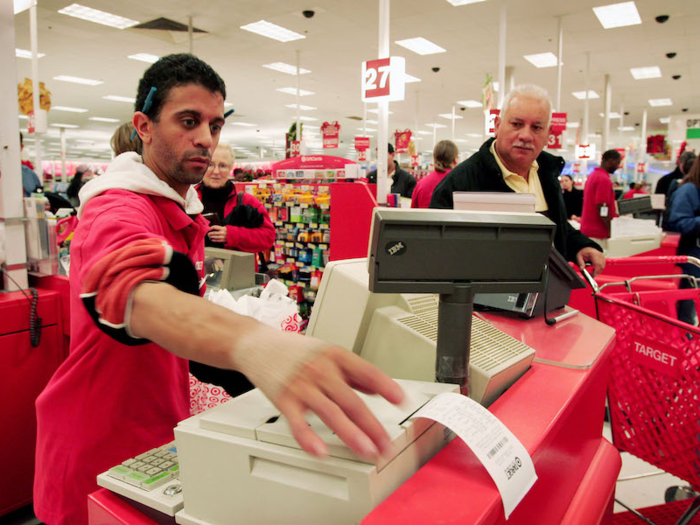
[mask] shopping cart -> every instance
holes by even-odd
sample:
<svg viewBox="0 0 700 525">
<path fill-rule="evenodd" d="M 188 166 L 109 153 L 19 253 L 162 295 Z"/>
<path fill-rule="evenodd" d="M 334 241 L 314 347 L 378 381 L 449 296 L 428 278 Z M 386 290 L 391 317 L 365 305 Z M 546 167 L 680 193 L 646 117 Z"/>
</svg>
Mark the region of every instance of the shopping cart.
<svg viewBox="0 0 700 525">
<path fill-rule="evenodd" d="M 601 287 L 584 271 L 585 276 L 593 288 L 598 320 L 616 329 L 616 343 L 611 355 L 611 375 L 608 388 L 608 400 L 613 443 L 619 450 L 628 452 L 689 483 L 694 491 L 700 490 L 700 329 L 676 319 L 676 303 L 680 300 L 689 300 L 700 306 L 700 291 L 693 276 L 678 275 L 635 277 L 619 283 L 609 283 Z M 685 277 L 690 280 L 694 288 L 656 291 L 632 291 L 635 280 Z M 700 260 L 691 257 L 676 256 L 672 257 L 635 258 L 630 264 L 646 263 L 673 264 L 688 263 L 700 266 Z M 696 497 L 676 524 L 688 525 L 700 508 L 700 497 Z M 606 265 L 623 265 L 630 259 L 608 259 Z M 613 286 L 624 286 L 624 292 L 606 292 L 602 289 Z M 644 518 L 647 523 L 654 523 Z"/>
</svg>

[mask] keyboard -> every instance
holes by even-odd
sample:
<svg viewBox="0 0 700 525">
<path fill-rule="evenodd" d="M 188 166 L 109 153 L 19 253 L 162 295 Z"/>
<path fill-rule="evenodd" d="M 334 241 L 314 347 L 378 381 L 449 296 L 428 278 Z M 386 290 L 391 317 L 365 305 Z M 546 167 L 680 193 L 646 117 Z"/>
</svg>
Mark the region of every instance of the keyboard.
<svg viewBox="0 0 700 525">
<path fill-rule="evenodd" d="M 175 442 L 171 442 L 124 461 L 98 476 L 96 481 L 99 485 L 127 498 L 131 499 L 171 516 L 183 508 L 182 486 L 179 480 L 179 464 Z"/>
</svg>

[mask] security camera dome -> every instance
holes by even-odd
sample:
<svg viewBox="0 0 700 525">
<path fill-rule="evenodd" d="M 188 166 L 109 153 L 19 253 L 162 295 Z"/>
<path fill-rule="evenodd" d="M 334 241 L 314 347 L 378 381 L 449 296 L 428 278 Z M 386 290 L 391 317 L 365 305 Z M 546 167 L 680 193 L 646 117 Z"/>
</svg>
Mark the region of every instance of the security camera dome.
<svg viewBox="0 0 700 525">
<path fill-rule="evenodd" d="M 440 67 L 434 67 L 433 66 L 432 71 L 436 73 L 440 71 Z"/>
<path fill-rule="evenodd" d="M 311 10 L 305 10 L 303 11 L 302 12 L 303 16 L 307 18 L 311 18 L 314 17 L 315 13 L 315 11 Z"/>
<path fill-rule="evenodd" d="M 656 17 L 655 18 L 655 19 L 657 22 L 661 24 L 665 23 L 669 19 L 669 15 L 660 15 Z"/>
</svg>

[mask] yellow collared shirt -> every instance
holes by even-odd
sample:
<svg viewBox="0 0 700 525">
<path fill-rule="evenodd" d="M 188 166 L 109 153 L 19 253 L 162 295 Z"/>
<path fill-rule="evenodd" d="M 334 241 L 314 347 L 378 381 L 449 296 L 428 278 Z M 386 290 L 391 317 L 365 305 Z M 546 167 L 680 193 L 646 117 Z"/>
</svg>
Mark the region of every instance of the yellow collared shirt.
<svg viewBox="0 0 700 525">
<path fill-rule="evenodd" d="M 526 180 L 521 176 L 507 169 L 499 157 L 495 149 L 496 140 L 490 145 L 490 150 L 494 157 L 501 171 L 505 183 L 517 193 L 530 193 L 534 194 L 536 199 L 535 208 L 536 212 L 544 212 L 548 211 L 548 206 L 545 199 L 538 174 L 538 164 L 535 159 L 530 169 L 528 180 Z"/>
</svg>

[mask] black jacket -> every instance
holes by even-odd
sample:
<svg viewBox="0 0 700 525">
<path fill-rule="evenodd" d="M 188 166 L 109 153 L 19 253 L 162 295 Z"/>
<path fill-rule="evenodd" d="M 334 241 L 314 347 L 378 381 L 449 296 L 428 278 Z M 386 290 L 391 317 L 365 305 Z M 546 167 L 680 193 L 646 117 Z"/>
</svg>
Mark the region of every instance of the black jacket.
<svg viewBox="0 0 700 525">
<path fill-rule="evenodd" d="M 658 181 L 655 190 L 655 194 L 667 194 L 671 184 L 675 180 L 679 180 L 683 178 L 683 174 L 678 166 L 673 171 L 661 177 Z"/>
<path fill-rule="evenodd" d="M 514 192 L 505 182 L 495 158 L 490 151 L 491 144 L 495 139 L 491 138 L 482 145 L 479 151 L 453 169 L 438 185 L 434 190 L 430 206 L 434 208 L 453 209 L 453 192 L 458 191 L 489 192 Z M 557 226 L 555 234 L 554 246 L 568 261 L 575 261 L 576 253 L 585 247 L 592 247 L 602 252 L 599 245 L 572 227 L 568 222 L 560 184 L 558 178 L 565 164 L 564 159 L 542 151 L 537 160 L 539 167 L 538 173 L 544 197 L 549 209 L 546 214 Z"/>
<path fill-rule="evenodd" d="M 401 195 L 401 197 L 411 198 L 414 189 L 417 183 L 416 179 L 409 173 L 399 167 L 395 160 L 395 171 L 392 178 L 392 184 L 390 193 L 397 193 Z M 368 179 L 370 183 L 376 183 L 377 174 L 377 170 L 374 170 L 368 174 Z"/>
</svg>

